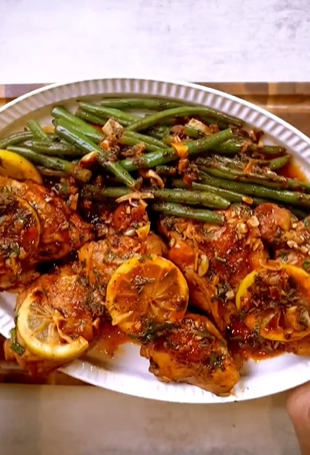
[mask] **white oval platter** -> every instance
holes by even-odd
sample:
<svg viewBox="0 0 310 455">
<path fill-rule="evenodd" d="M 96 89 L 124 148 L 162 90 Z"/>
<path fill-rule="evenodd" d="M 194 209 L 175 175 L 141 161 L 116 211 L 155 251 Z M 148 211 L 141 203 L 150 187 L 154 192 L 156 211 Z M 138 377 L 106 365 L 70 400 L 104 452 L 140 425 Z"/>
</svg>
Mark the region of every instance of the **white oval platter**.
<svg viewBox="0 0 310 455">
<path fill-rule="evenodd" d="M 63 84 L 56 84 L 34 91 L 15 100 L 0 109 L 0 137 L 19 130 L 24 127 L 26 121 L 31 118 L 46 122 L 50 119 L 51 106 L 59 104 L 73 108 L 77 99 L 86 98 L 90 100 L 98 100 L 105 96 L 122 97 L 129 96 L 169 98 L 211 107 L 240 118 L 247 122 L 250 126 L 263 130 L 269 143 L 275 142 L 285 145 L 308 175 L 310 175 L 310 139 L 291 125 L 270 113 L 252 104 L 225 93 L 185 82 L 119 78 L 80 81 Z M 287 354 L 280 357 L 259 362 L 247 362 L 243 368 L 241 380 L 236 386 L 232 395 L 226 398 L 219 397 L 193 386 L 180 384 L 176 385 L 161 383 L 148 371 L 148 361 L 140 357 L 138 346 L 128 344 L 121 347 L 113 359 L 93 350 L 84 358 L 75 361 L 61 370 L 69 375 L 94 385 L 119 392 L 147 398 L 174 402 L 195 403 L 220 403 L 246 400 L 269 395 L 292 388 L 310 380 L 310 359 Z M 3 292 L 0 296 L 0 333 L 7 338 L 13 325 L 13 310 L 16 296 Z"/>
</svg>

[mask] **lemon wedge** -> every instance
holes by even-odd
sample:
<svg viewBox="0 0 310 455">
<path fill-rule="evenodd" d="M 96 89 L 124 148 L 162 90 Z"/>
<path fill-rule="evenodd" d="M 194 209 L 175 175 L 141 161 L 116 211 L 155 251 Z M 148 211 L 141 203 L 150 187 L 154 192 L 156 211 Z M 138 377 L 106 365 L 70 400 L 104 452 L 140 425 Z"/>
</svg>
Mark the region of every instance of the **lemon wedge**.
<svg viewBox="0 0 310 455">
<path fill-rule="evenodd" d="M 37 183 L 42 184 L 42 179 L 40 174 L 34 165 L 26 159 L 22 157 L 16 153 L 10 151 L 4 150 L 0 150 L 0 175 L 16 179 L 17 180 L 32 180 Z"/>
<path fill-rule="evenodd" d="M 129 259 L 123 263 L 114 273 L 108 285 L 107 290 L 106 306 L 112 318 L 112 324 L 117 325 L 127 334 L 139 338 L 143 338 L 153 335 L 157 330 L 161 330 L 167 325 L 182 319 L 187 309 L 189 294 L 187 283 L 181 272 L 172 262 L 157 255 L 148 255 Z"/>
<path fill-rule="evenodd" d="M 67 362 L 79 356 L 88 348 L 89 344 L 87 340 L 80 336 L 76 338 L 72 338 L 64 333 L 61 327 L 65 319 L 61 312 L 51 306 L 46 299 L 43 301 L 38 299 L 35 290 L 25 298 L 18 311 L 16 326 L 20 336 L 24 342 L 27 349 L 41 358 L 63 362 Z"/>
</svg>

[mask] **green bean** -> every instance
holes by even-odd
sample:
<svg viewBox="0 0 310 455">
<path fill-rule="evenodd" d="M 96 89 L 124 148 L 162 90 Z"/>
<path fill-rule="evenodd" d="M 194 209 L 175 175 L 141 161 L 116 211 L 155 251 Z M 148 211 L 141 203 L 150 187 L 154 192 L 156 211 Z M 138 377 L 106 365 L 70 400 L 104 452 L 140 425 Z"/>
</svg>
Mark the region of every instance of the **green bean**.
<svg viewBox="0 0 310 455">
<path fill-rule="evenodd" d="M 136 138 L 140 142 L 147 143 L 151 145 L 155 146 L 159 148 L 166 148 L 166 146 L 164 142 L 154 137 L 151 137 L 145 134 L 142 134 L 134 132 L 126 131 L 124 134 L 128 137 L 132 137 Z"/>
<path fill-rule="evenodd" d="M 228 180 L 221 178 L 217 178 L 210 175 L 206 175 L 201 178 L 201 182 L 212 186 L 221 188 L 236 192 L 242 194 L 261 198 L 275 200 L 287 204 L 294 206 L 303 207 L 310 207 L 310 196 L 306 194 L 298 192 L 294 192 L 285 190 L 278 190 L 264 187 L 259 185 L 248 183 L 244 183 L 233 181 Z"/>
<path fill-rule="evenodd" d="M 167 150 L 167 147 L 160 147 L 153 145 L 148 142 L 144 142 L 142 141 L 138 138 L 134 136 L 124 134 L 118 138 L 118 142 L 123 145 L 134 146 L 139 144 L 143 144 L 146 150 L 150 152 L 162 152 L 163 150 Z"/>
<path fill-rule="evenodd" d="M 18 144 L 31 139 L 33 138 L 33 133 L 30 131 L 21 131 L 23 132 L 14 133 L 9 136 L 5 137 L 0 140 L 0 149 L 4 149 L 8 146 Z"/>
<path fill-rule="evenodd" d="M 256 172 L 250 173 L 244 173 L 242 170 L 230 168 L 220 165 L 214 168 L 203 166 L 199 166 L 201 170 L 213 176 L 236 181 L 259 184 L 269 188 L 280 189 L 302 190 L 305 191 L 310 192 L 310 184 L 308 183 L 293 179 L 286 178 L 275 173 L 274 172 L 264 173 L 261 174 Z"/>
<path fill-rule="evenodd" d="M 120 143 L 127 145 L 134 145 L 142 142 L 145 144 L 149 144 L 158 148 L 165 148 L 165 144 L 161 141 L 155 138 L 145 135 L 137 133 L 131 132 L 126 132 L 126 138 L 132 138 L 128 139 L 128 143 L 120 141 Z M 107 121 L 106 117 L 105 119 L 94 114 L 85 111 L 80 108 L 76 111 L 75 115 L 91 123 L 104 126 Z M 133 143 L 133 138 L 137 139 L 137 141 Z M 147 150 L 152 151 L 151 148 L 147 148 Z"/>
<path fill-rule="evenodd" d="M 199 130 L 198 129 L 193 127 L 189 125 L 185 125 L 184 130 L 184 134 L 191 138 L 197 139 L 203 136 L 203 133 Z"/>
<path fill-rule="evenodd" d="M 50 157 L 41 155 L 26 148 L 15 146 L 11 146 L 7 149 L 18 154 L 22 156 L 35 164 L 39 164 L 47 168 L 56 170 L 64 172 L 68 175 L 72 176 L 76 179 L 82 182 L 87 182 L 91 177 L 92 173 L 88 169 L 84 169 L 79 166 L 67 161 L 61 159 L 56 157 Z"/>
<path fill-rule="evenodd" d="M 200 205 L 205 207 L 221 209 L 225 209 L 229 207 L 230 203 L 229 201 L 219 196 L 207 192 L 172 189 L 154 189 L 150 188 L 141 190 L 141 193 L 152 195 L 155 199 L 170 202 L 177 202 L 190 205 Z M 84 185 L 82 192 L 82 196 L 91 199 L 96 199 L 100 201 L 104 198 L 116 198 L 132 193 L 128 188 L 114 187 L 101 189 L 90 185 Z"/>
<path fill-rule="evenodd" d="M 249 197 L 239 193 L 216 187 L 206 184 L 196 182 L 192 182 L 191 186 L 186 185 L 186 183 L 182 180 L 172 180 L 172 185 L 177 188 L 188 188 L 186 189 L 192 188 L 192 190 L 209 192 L 217 195 L 231 202 L 238 203 L 245 203 L 251 205 L 258 205 L 263 203 L 268 202 L 268 200 L 259 198 L 249 198 Z"/>
<path fill-rule="evenodd" d="M 151 168 L 174 161 L 179 159 L 178 153 L 172 148 L 161 151 L 155 152 L 142 155 L 141 157 L 130 158 L 120 161 L 125 170 L 131 171 L 143 168 Z M 195 156 L 195 155 L 206 151 L 213 148 L 217 144 L 229 139 L 233 134 L 232 130 L 228 129 L 198 140 L 186 143 L 187 151 L 188 156 Z"/>
<path fill-rule="evenodd" d="M 220 225 L 224 223 L 224 217 L 220 214 L 212 211 L 200 209 L 194 209 L 185 205 L 177 204 L 175 203 L 164 202 L 160 203 L 154 203 L 151 207 L 154 211 L 162 213 L 166 215 L 174 215 L 174 216 L 202 221 L 207 223 Z"/>
<path fill-rule="evenodd" d="M 269 164 L 270 170 L 274 171 L 278 170 L 282 168 L 287 164 L 288 164 L 291 158 L 291 156 L 289 155 L 284 155 L 284 156 L 271 160 Z"/>
<path fill-rule="evenodd" d="M 151 191 L 155 199 L 170 202 L 175 202 L 188 205 L 199 205 L 204 207 L 220 209 L 227 209 L 230 205 L 229 201 L 213 193 L 198 191 L 183 190 L 171 189 L 163 189 L 161 190 L 153 190 Z"/>
<path fill-rule="evenodd" d="M 144 133 L 144 134 L 149 136 L 154 137 L 161 140 L 170 134 L 170 127 L 165 125 L 157 125 L 159 126 L 154 126 L 145 130 Z"/>
<path fill-rule="evenodd" d="M 87 130 L 83 131 L 82 131 L 81 127 L 77 126 L 78 125 L 71 124 L 71 129 L 78 134 L 81 133 L 90 140 L 97 145 L 101 144 L 100 143 L 105 137 L 102 133 L 94 128 L 96 130 L 92 132 Z M 57 120 L 54 120 L 53 122 L 56 127 L 57 124 Z M 62 141 L 66 142 L 65 140 Z"/>
<path fill-rule="evenodd" d="M 117 177 L 127 186 L 131 188 L 136 188 L 136 182 L 128 172 L 123 168 L 119 162 L 114 162 L 109 160 L 109 153 L 105 152 L 97 145 L 80 132 L 78 132 L 72 127 L 70 123 L 64 120 L 60 119 L 56 125 L 55 130 L 58 135 L 63 138 L 68 142 L 74 145 L 86 154 L 94 151 L 98 153 L 98 160 L 101 165 Z"/>
<path fill-rule="evenodd" d="M 174 136 L 170 135 L 168 136 L 166 136 L 163 140 L 163 141 L 166 146 L 171 146 L 174 142 L 175 144 L 176 138 Z"/>
<path fill-rule="evenodd" d="M 197 138 L 205 136 L 205 134 L 196 127 L 189 124 L 186 124 L 184 128 L 184 132 L 188 137 L 193 138 Z M 226 129 L 230 126 L 226 123 L 222 122 L 215 122 L 214 119 L 206 118 L 202 118 L 203 122 L 204 123 L 209 126 L 210 125 L 212 125 L 216 124 L 220 129 Z"/>
<path fill-rule="evenodd" d="M 211 116 L 218 119 L 228 121 L 232 125 L 238 126 L 242 126 L 243 122 L 237 118 L 231 117 L 225 114 L 210 108 L 202 107 L 180 107 L 178 108 L 170 109 L 156 113 L 147 117 L 138 120 L 127 128 L 131 131 L 138 131 L 146 129 L 164 120 L 175 117 L 184 117 L 192 115 L 206 115 Z"/>
<path fill-rule="evenodd" d="M 29 141 L 23 142 L 23 146 L 28 148 L 31 150 L 45 155 L 58 156 L 58 155 L 71 157 L 74 156 L 84 156 L 85 153 L 81 152 L 80 150 L 75 147 L 71 145 L 59 142 L 48 144 L 43 142 Z"/>
<path fill-rule="evenodd" d="M 219 155 L 212 155 L 204 157 L 200 157 L 195 160 L 195 164 L 215 168 L 219 166 L 225 165 L 229 168 L 237 169 L 244 172 L 245 169 L 249 163 L 250 163 L 257 168 L 252 171 L 255 173 L 261 173 L 264 178 L 268 177 L 268 180 L 278 180 L 284 182 L 283 177 L 274 174 L 274 171 L 281 169 L 283 167 L 290 161 L 291 157 L 290 155 L 285 155 L 281 157 L 270 160 L 253 159 L 243 154 L 234 157 L 233 158 L 225 156 Z M 248 175 L 245 172 L 244 175 Z M 257 177 L 258 180 L 261 177 Z M 269 171 L 273 171 L 272 173 Z"/>
<path fill-rule="evenodd" d="M 290 206 L 282 206 L 288 210 L 299 219 L 302 220 L 308 216 L 308 213 L 298 208 Z"/>
<path fill-rule="evenodd" d="M 223 153 L 231 155 L 235 155 L 236 153 L 236 152 L 231 150 L 230 153 L 228 150 L 224 150 L 224 152 L 219 146 L 213 149 L 219 153 Z M 165 144 L 170 145 L 171 145 L 176 142 L 174 137 L 170 135 L 170 136 L 165 137 L 164 140 Z M 202 139 L 210 136 L 201 135 L 197 137 L 199 137 Z M 189 143 L 187 142 L 189 141 L 184 141 L 185 144 Z"/>
<path fill-rule="evenodd" d="M 110 108 L 114 108 L 123 110 L 132 109 L 144 109 L 161 111 L 163 110 L 185 106 L 180 102 L 167 100 L 165 99 L 136 98 L 135 98 L 106 98 L 101 101 L 101 106 Z"/>
<path fill-rule="evenodd" d="M 46 177 L 57 178 L 59 179 L 68 177 L 68 174 L 63 171 L 55 170 L 56 169 L 51 169 L 41 166 L 38 165 L 37 168 L 41 175 L 45 176 Z"/>
<path fill-rule="evenodd" d="M 107 120 L 106 118 L 100 117 L 94 114 L 87 112 L 80 108 L 78 108 L 75 113 L 75 116 L 88 122 L 91 123 L 102 126 L 106 124 Z"/>
<path fill-rule="evenodd" d="M 242 155 L 243 156 L 237 156 L 229 157 L 217 154 L 209 154 L 211 155 L 201 157 L 197 157 L 194 161 L 195 165 L 202 169 L 204 167 L 218 169 L 216 168 L 224 167 L 227 169 L 236 169 L 240 171 L 243 171 L 249 163 L 248 159 Z"/>
<path fill-rule="evenodd" d="M 81 109 L 92 114 L 102 117 L 106 117 L 107 119 L 112 118 L 127 126 L 129 124 L 136 122 L 140 117 L 132 115 L 122 111 L 116 109 L 108 108 L 83 101 L 79 101 L 79 105 Z"/>
<path fill-rule="evenodd" d="M 50 143 L 52 141 L 51 140 L 48 134 L 44 131 L 39 123 L 35 120 L 29 120 L 26 124 L 27 127 L 31 132 L 36 140 L 41 141 L 46 143 Z"/>
<path fill-rule="evenodd" d="M 249 151 L 253 153 L 253 152 L 265 155 L 282 155 L 286 153 L 286 148 L 281 146 L 264 145 L 262 148 L 257 146 L 256 144 L 252 144 L 249 148 Z"/>
<path fill-rule="evenodd" d="M 192 188 L 197 191 L 205 191 L 213 193 L 218 195 L 226 199 L 231 202 L 236 203 L 244 203 L 252 206 L 256 206 L 267 203 L 274 202 L 272 200 L 246 196 L 235 192 L 216 187 L 211 186 L 207 184 L 193 182 L 190 187 L 182 180 L 174 180 L 172 183 L 173 186 L 179 188 Z M 292 207 L 291 205 L 279 204 L 278 205 L 287 209 L 288 210 L 300 219 L 304 219 L 308 214 L 300 208 Z"/>
<path fill-rule="evenodd" d="M 249 144 L 248 145 L 247 151 L 254 152 L 267 155 L 281 155 L 286 153 L 286 148 L 279 146 L 270 146 L 266 145 L 262 148 L 258 148 L 257 145 L 251 143 L 245 138 L 239 137 L 237 138 L 233 138 L 226 142 L 216 147 L 215 150 L 222 153 L 231 154 L 236 154 L 242 152 L 245 144 Z"/>
<path fill-rule="evenodd" d="M 162 175 L 173 176 L 177 174 L 178 173 L 177 168 L 173 166 L 164 165 L 160 165 L 155 167 L 157 168 L 155 169 L 157 174 Z"/>
<path fill-rule="evenodd" d="M 98 143 L 105 137 L 103 133 L 98 131 L 95 127 L 89 124 L 82 119 L 72 114 L 72 113 L 61 107 L 54 107 L 52 111 L 52 115 L 55 119 L 59 120 L 63 120 L 71 124 L 74 129 L 79 132 L 88 137 L 91 136 L 92 140 L 94 140 Z"/>
</svg>

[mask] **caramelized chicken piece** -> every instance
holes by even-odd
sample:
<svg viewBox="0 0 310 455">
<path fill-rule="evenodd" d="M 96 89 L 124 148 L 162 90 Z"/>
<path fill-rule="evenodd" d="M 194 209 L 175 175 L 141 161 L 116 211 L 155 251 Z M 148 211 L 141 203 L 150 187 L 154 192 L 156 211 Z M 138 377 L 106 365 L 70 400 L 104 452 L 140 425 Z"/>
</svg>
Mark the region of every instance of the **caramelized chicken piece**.
<svg viewBox="0 0 310 455">
<path fill-rule="evenodd" d="M 231 316 L 237 313 L 235 302 L 235 293 L 240 283 L 246 275 L 254 269 L 260 267 L 269 257 L 260 237 L 259 223 L 250 208 L 243 206 L 233 206 L 222 213 L 225 217 L 225 224 L 220 226 L 173 217 L 163 217 L 160 222 L 160 231 L 169 239 L 169 248 L 168 258 L 180 268 L 187 280 L 189 286 L 192 303 L 212 315 L 218 328 L 222 331 L 230 324 Z"/>
<path fill-rule="evenodd" d="M 207 317 L 188 313 L 180 323 L 164 335 L 157 338 L 141 347 L 141 355 L 150 360 L 150 372 L 163 382 L 173 382 L 186 383 L 194 385 L 221 396 L 228 396 L 239 379 L 239 366 L 234 361 L 228 350 L 226 342 L 214 325 Z"/>
<path fill-rule="evenodd" d="M 275 204 L 269 203 L 265 203 L 267 204 L 262 204 L 257 207 L 254 212 L 259 222 L 259 230 L 261 234 L 262 239 L 269 244 L 280 244 L 282 241 L 284 233 L 288 232 L 291 228 L 292 224 L 296 219 L 287 209 L 281 208 Z"/>
<path fill-rule="evenodd" d="M 112 219 L 112 226 L 115 230 L 116 233 L 122 234 L 132 235 L 135 233 L 139 238 L 143 238 L 143 233 L 148 233 L 150 229 L 150 224 L 147 212 L 146 211 L 146 205 L 143 200 L 134 200 L 136 201 L 129 200 L 129 202 L 125 202 L 120 204 L 114 212 Z M 129 195 L 124 197 L 129 197 Z"/>
<path fill-rule="evenodd" d="M 71 267 L 65 266 L 48 275 L 43 275 L 32 284 L 18 296 L 15 312 L 16 327 L 11 333 L 11 339 L 5 341 L 5 355 L 7 360 L 15 358 L 21 367 L 33 375 L 46 374 L 79 356 L 95 343 L 99 331 L 100 319 L 104 312 L 104 308 L 100 302 L 95 302 L 89 288 L 83 285 L 79 277 L 73 272 Z M 66 348 L 65 354 L 58 349 Z M 26 328 L 24 323 L 25 317 L 27 321 Z"/>
<path fill-rule="evenodd" d="M 115 270 L 122 264 L 129 259 L 135 256 L 147 254 L 154 254 L 160 256 L 165 256 L 167 250 L 165 245 L 161 238 L 155 234 L 149 231 L 149 221 L 144 207 L 139 205 L 132 207 L 128 204 L 121 204 L 113 214 L 113 220 L 111 225 L 109 234 L 106 239 L 87 243 L 80 249 L 78 254 L 79 264 L 78 272 L 95 291 L 100 293 L 101 297 L 104 301 L 106 294 L 106 288 Z M 130 219 L 130 214 L 134 215 Z"/>
<path fill-rule="evenodd" d="M 0 288 L 5 289 L 9 288 L 13 285 L 17 286 L 20 281 L 26 283 L 35 277 L 35 272 L 33 268 L 27 271 L 23 270 L 23 265 L 31 264 L 35 255 L 39 242 L 41 230 L 40 223 L 36 211 L 24 200 L 10 193 L 0 193 L 0 215 L 1 219 L 0 228 L 1 243 L 0 254 Z"/>
<path fill-rule="evenodd" d="M 267 241 L 269 245 L 273 250 L 275 259 L 279 260 L 284 263 L 293 265 L 304 268 L 308 272 L 310 272 L 310 219 L 309 217 L 302 221 L 298 221 L 296 217 L 287 210 L 270 203 L 259 206 L 255 209 L 255 214 L 259 221 L 259 227 L 263 240 Z"/>
<path fill-rule="evenodd" d="M 91 226 L 81 220 L 78 214 L 69 208 L 62 199 L 54 195 L 49 189 L 30 181 L 21 182 L 0 175 L 0 190 L 1 194 L 0 205 L 2 224 L 0 228 L 4 239 L 3 247 L 0 253 L 0 290 L 14 289 L 20 285 L 27 285 L 34 277 L 35 265 L 40 262 L 54 260 L 67 256 L 71 252 L 79 248 L 83 244 L 93 238 Z"/>
</svg>

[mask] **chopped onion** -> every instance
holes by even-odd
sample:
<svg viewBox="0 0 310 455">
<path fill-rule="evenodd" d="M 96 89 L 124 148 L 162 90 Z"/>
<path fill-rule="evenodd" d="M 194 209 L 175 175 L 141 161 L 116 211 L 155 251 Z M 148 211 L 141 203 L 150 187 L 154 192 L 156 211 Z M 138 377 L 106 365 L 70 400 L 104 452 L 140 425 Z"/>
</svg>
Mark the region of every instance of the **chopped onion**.
<svg viewBox="0 0 310 455">
<path fill-rule="evenodd" d="M 82 157 L 79 162 L 79 165 L 82 165 L 83 167 L 87 167 L 97 163 L 97 160 L 98 152 L 94 151 L 92 152 L 91 152 Z"/>
<path fill-rule="evenodd" d="M 109 119 L 102 128 L 102 132 L 107 136 L 112 136 L 110 135 L 118 136 L 122 134 L 123 133 L 123 129 L 122 125 L 115 120 L 113 119 Z"/>
<path fill-rule="evenodd" d="M 150 198 L 153 199 L 154 197 L 151 193 L 147 193 L 133 192 L 120 197 L 117 199 L 116 200 L 117 203 L 121 203 L 127 201 L 133 200 L 134 199 L 141 200 Z"/>
<path fill-rule="evenodd" d="M 190 126 L 200 131 L 206 135 L 210 135 L 211 133 L 211 131 L 209 127 L 202 122 L 196 119 L 191 119 L 188 124 Z"/>
<path fill-rule="evenodd" d="M 146 172 L 145 177 L 150 178 L 152 182 L 152 183 L 156 183 L 156 185 L 160 188 L 164 188 L 164 183 L 162 179 L 154 170 L 151 169 Z"/>
</svg>

